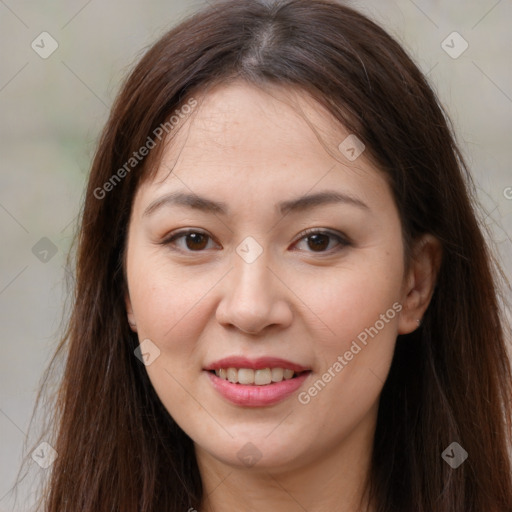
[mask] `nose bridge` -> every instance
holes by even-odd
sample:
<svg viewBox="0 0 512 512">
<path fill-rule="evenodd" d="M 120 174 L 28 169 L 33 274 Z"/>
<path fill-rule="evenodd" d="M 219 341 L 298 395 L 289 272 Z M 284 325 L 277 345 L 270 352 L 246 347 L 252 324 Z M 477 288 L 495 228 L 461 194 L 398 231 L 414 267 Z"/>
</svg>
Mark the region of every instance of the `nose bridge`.
<svg viewBox="0 0 512 512">
<path fill-rule="evenodd" d="M 272 293 L 273 285 L 270 278 L 268 251 L 264 251 L 261 247 L 261 252 L 250 242 L 244 242 L 237 248 L 233 263 L 234 267 L 231 278 L 230 294 L 233 301 L 241 309 L 246 309 L 254 315 L 264 315 L 272 300 Z"/>
<path fill-rule="evenodd" d="M 245 332 L 256 333 L 268 325 L 288 322 L 291 317 L 286 298 L 282 296 L 283 290 L 273 273 L 269 256 L 269 251 L 264 249 L 255 239 L 249 237 L 240 243 L 233 255 L 233 267 L 228 279 L 222 299 L 217 311 L 217 318 L 221 323 L 234 325 Z"/>
</svg>

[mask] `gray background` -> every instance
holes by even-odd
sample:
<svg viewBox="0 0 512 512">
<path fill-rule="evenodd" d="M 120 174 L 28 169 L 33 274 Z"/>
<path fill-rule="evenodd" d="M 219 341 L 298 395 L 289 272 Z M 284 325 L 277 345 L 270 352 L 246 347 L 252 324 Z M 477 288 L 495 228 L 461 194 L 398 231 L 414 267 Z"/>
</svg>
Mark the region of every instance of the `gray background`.
<svg viewBox="0 0 512 512">
<path fill-rule="evenodd" d="M 56 0 L 50 3 L 19 0 L 0 0 L 0 35 L 2 54 L 0 65 L 1 172 L 0 201 L 1 254 L 0 289 L 1 330 L 0 391 L 0 511 L 13 510 L 9 493 L 23 453 L 23 446 L 39 380 L 57 341 L 65 296 L 64 265 L 96 140 L 122 78 L 147 47 L 170 27 L 203 3 L 198 1 L 156 0 L 151 2 L 111 0 L 108 4 L 99 0 Z M 512 95 L 510 52 L 512 45 L 512 2 L 506 0 L 452 1 L 373 0 L 350 3 L 381 24 L 402 42 L 429 79 L 452 118 L 460 143 L 473 172 L 485 210 L 481 214 L 482 223 L 490 228 L 492 241 L 509 277 L 512 270 L 512 187 L 511 155 Z M 455 60 L 446 53 L 441 43 L 455 30 L 469 43 L 468 49 Z M 45 30 L 58 42 L 58 49 L 44 60 L 30 45 Z M 455 39 L 454 50 L 461 48 Z"/>
</svg>

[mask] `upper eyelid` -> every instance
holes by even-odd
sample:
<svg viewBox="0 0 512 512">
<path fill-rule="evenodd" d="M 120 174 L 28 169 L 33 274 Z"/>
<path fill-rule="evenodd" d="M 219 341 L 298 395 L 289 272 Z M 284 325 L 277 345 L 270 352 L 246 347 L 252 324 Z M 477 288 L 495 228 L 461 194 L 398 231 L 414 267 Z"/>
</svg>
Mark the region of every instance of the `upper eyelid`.
<svg viewBox="0 0 512 512">
<path fill-rule="evenodd" d="M 294 244 L 309 236 L 316 234 L 324 234 L 338 239 L 338 242 L 347 245 L 351 242 L 345 234 L 326 228 L 319 228 L 308 228 L 302 231 L 297 235 L 297 239 L 293 242 Z M 164 238 L 160 243 L 163 245 L 169 244 L 175 240 L 192 233 L 197 233 L 206 236 L 216 243 L 219 244 L 212 235 L 200 228 L 186 228 L 175 232 Z M 185 251 L 190 253 L 197 252 L 204 252 L 204 250 L 199 251 Z"/>
</svg>

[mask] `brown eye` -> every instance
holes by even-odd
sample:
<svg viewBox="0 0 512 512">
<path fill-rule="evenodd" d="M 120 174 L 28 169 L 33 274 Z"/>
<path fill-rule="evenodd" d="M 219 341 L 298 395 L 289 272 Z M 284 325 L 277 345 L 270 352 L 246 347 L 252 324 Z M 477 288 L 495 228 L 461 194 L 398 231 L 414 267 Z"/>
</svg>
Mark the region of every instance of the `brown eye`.
<svg viewBox="0 0 512 512">
<path fill-rule="evenodd" d="M 298 242 L 306 241 L 307 245 L 306 252 L 323 253 L 331 252 L 333 250 L 339 250 L 345 246 L 350 245 L 346 238 L 340 235 L 323 230 L 310 229 L 301 233 L 302 237 Z M 212 247 L 208 247 L 208 242 L 213 240 L 210 236 L 203 232 L 195 230 L 187 230 L 173 234 L 168 238 L 160 243 L 183 252 L 199 252 Z M 177 242 L 184 240 L 184 242 L 179 243 Z"/>
<path fill-rule="evenodd" d="M 308 237 L 307 238 L 310 249 L 311 247 L 315 251 L 322 251 L 326 249 L 329 245 L 329 240 L 330 236 L 323 234 L 315 234 Z"/>
<path fill-rule="evenodd" d="M 191 230 L 187 230 L 175 234 L 162 242 L 162 245 L 171 246 L 177 246 L 178 249 L 187 252 L 200 252 L 207 248 L 208 242 L 211 238 L 210 236 L 202 232 Z M 184 240 L 184 244 L 175 243 L 179 240 Z"/>
<path fill-rule="evenodd" d="M 185 242 L 188 249 L 195 250 L 199 250 L 204 249 L 207 244 L 207 236 L 201 233 L 195 233 L 193 232 L 185 235 Z"/>
<path fill-rule="evenodd" d="M 332 249 L 339 250 L 345 246 L 349 245 L 348 240 L 339 234 L 332 233 L 328 231 L 322 230 L 309 229 L 302 233 L 301 232 L 302 237 L 299 241 L 305 240 L 307 243 L 307 252 L 314 252 L 319 253 L 330 252 Z"/>
</svg>

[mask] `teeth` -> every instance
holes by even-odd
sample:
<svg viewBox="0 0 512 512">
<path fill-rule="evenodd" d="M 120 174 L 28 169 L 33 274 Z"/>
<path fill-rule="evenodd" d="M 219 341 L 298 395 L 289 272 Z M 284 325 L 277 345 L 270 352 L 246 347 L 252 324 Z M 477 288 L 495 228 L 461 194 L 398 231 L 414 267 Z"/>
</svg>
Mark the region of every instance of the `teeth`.
<svg viewBox="0 0 512 512">
<path fill-rule="evenodd" d="M 271 378 L 273 382 L 279 382 L 283 380 L 284 372 L 283 368 L 273 368 L 271 371 Z"/>
<path fill-rule="evenodd" d="M 215 370 L 215 375 L 232 383 L 238 383 L 244 385 L 266 385 L 291 379 L 294 375 L 294 371 L 290 369 L 278 368 L 268 368 L 255 370 L 244 368 L 237 369 L 231 367 L 226 369 L 221 369 Z"/>
<path fill-rule="evenodd" d="M 268 368 L 264 369 L 259 369 L 254 371 L 254 384 L 259 385 L 267 385 L 271 383 L 272 381 L 271 374 L 271 370 Z M 239 374 L 240 376 L 240 372 L 243 370 L 239 370 Z"/>
<path fill-rule="evenodd" d="M 253 369 L 239 369 L 237 373 L 238 373 L 238 382 L 241 384 L 253 384 L 255 375 L 253 374 L 255 373 Z"/>
<path fill-rule="evenodd" d="M 284 372 L 284 379 L 287 380 L 292 378 L 294 373 L 294 371 L 289 369 L 285 369 Z"/>
<path fill-rule="evenodd" d="M 226 370 L 227 376 L 227 380 L 233 383 L 239 382 L 238 381 L 238 371 L 234 368 L 229 368 Z"/>
</svg>

